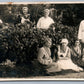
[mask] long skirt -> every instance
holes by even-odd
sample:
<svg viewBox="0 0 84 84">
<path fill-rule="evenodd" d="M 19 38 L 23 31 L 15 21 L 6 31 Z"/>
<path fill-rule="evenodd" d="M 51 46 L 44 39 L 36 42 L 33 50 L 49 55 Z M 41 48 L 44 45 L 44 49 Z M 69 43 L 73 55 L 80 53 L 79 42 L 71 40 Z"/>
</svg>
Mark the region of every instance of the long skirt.
<svg viewBox="0 0 84 84">
<path fill-rule="evenodd" d="M 57 63 L 60 67 L 61 69 L 66 70 L 70 69 L 76 71 L 83 71 L 83 69 L 75 64 L 73 63 L 71 59 L 66 59 L 68 60 L 58 60 Z"/>
</svg>

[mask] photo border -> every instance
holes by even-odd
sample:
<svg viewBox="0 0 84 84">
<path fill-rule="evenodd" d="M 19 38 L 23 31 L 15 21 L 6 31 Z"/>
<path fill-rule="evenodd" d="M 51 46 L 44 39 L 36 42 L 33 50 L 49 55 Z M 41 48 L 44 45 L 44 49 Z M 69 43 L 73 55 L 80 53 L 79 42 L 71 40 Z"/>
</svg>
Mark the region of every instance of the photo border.
<svg viewBox="0 0 84 84">
<path fill-rule="evenodd" d="M 0 81 L 71 81 L 69 82 L 74 81 L 75 81 L 79 82 L 80 80 L 80 82 L 83 81 L 84 81 L 84 78 L 54 78 L 50 79 L 52 78 L 49 78 L 45 77 L 47 78 L 43 77 L 37 77 L 39 78 L 33 77 L 29 77 L 27 78 L 0 78 Z M 53 2 L 49 1 L 34 1 L 30 2 L 32 1 L 27 2 L 29 1 L 25 2 L 18 2 L 14 1 L 16 2 L 12 1 L 14 2 L 10 1 L 12 2 L 8 1 L 10 2 L 0 2 L 1 5 L 8 4 L 14 5 L 15 4 L 24 4 L 22 5 L 26 4 L 24 5 L 31 4 L 84 4 L 84 1 L 51 1 Z"/>
</svg>

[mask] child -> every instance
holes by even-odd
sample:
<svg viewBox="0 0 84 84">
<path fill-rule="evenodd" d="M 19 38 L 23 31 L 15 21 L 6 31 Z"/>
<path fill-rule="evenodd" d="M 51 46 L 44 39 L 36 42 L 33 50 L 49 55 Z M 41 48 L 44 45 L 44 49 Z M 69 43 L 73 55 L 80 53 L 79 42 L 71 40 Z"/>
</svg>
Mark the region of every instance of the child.
<svg viewBox="0 0 84 84">
<path fill-rule="evenodd" d="M 76 39 L 75 44 L 73 48 L 73 56 L 77 57 L 77 58 L 81 57 L 81 48 L 79 40 L 77 40 Z"/>
<path fill-rule="evenodd" d="M 28 14 L 28 7 L 23 7 L 22 9 L 22 13 L 23 15 L 21 17 L 21 22 L 22 24 L 27 23 L 31 22 L 30 21 L 30 14 Z"/>
</svg>

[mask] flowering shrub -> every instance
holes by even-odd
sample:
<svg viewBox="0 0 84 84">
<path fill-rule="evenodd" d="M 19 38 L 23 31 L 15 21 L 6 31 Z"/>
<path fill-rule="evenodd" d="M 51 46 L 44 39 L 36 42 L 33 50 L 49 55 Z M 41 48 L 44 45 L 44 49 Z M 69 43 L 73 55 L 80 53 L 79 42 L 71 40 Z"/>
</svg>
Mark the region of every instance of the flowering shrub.
<svg viewBox="0 0 84 84">
<path fill-rule="evenodd" d="M 54 31 L 51 25 L 51 28 L 47 30 L 46 30 L 34 28 L 30 27 L 32 28 L 28 28 L 28 27 L 24 25 L 20 25 L 15 27 L 12 25 L 8 25 L 8 28 L 4 29 L 1 29 L 0 32 L 0 56 L 2 60 L 1 61 L 5 60 L 7 58 L 11 59 L 13 61 L 15 60 L 20 63 L 27 62 L 25 63 L 29 62 L 35 58 L 37 58 L 37 56 L 38 48 L 43 46 L 44 42 L 44 36 L 48 36 L 52 38 L 53 45 L 51 46 L 57 45 L 55 44 L 59 44 L 60 40 L 60 39 L 65 37 L 68 38 L 69 42 L 69 46 L 72 46 L 72 44 L 77 37 L 77 35 L 78 27 L 72 27 L 60 24 L 55 24 L 52 26 L 55 26 L 55 30 Z"/>
</svg>

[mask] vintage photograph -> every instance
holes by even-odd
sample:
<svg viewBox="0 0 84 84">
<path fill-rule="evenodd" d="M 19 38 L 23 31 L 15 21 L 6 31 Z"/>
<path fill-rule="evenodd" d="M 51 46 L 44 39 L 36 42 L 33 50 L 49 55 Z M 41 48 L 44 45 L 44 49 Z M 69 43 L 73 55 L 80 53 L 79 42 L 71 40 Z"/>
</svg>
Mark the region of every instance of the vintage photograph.
<svg viewBox="0 0 84 84">
<path fill-rule="evenodd" d="M 17 79 L 21 78 L 33 80 L 33 79 L 40 80 L 44 79 L 44 80 L 49 78 L 50 80 L 55 79 L 55 80 L 60 79 L 64 79 L 65 77 L 65 81 L 68 77 L 68 80 L 73 79 L 82 79 L 84 80 L 84 34 L 84 3 L 58 3 L 54 2 L 50 3 L 39 3 L 41 2 L 35 3 L 18 3 L 13 4 L 11 2 L 7 4 L 3 3 L 5 4 L 0 3 L 0 78 L 6 79 L 7 78 L 11 79 L 13 78 Z"/>
</svg>

